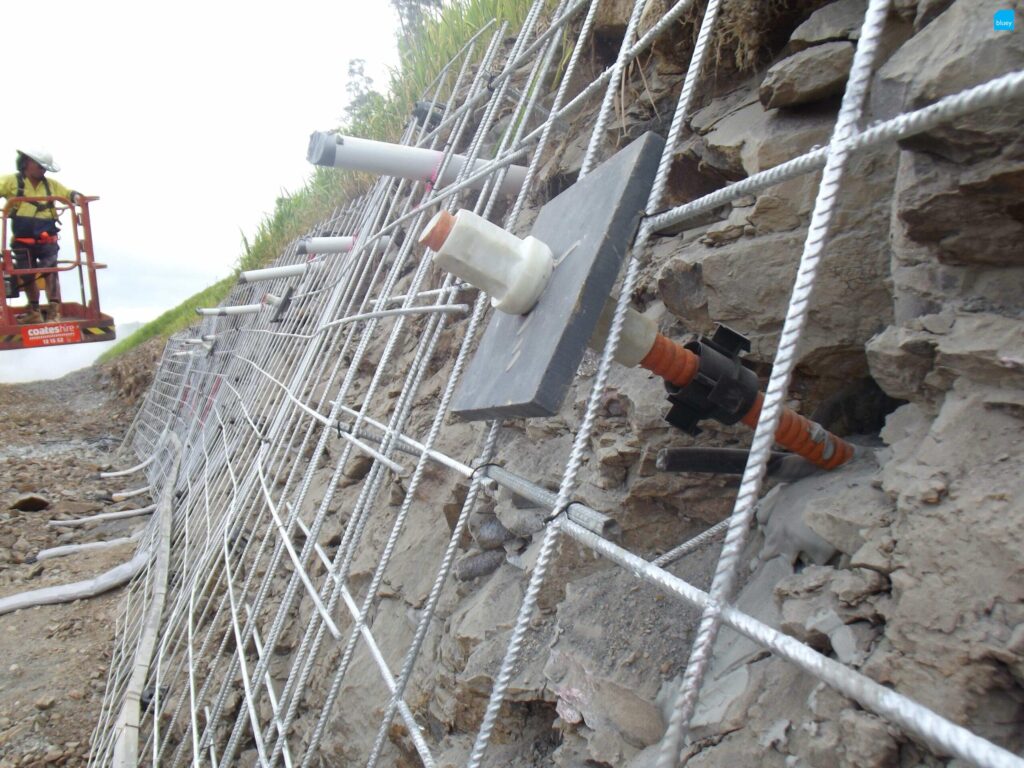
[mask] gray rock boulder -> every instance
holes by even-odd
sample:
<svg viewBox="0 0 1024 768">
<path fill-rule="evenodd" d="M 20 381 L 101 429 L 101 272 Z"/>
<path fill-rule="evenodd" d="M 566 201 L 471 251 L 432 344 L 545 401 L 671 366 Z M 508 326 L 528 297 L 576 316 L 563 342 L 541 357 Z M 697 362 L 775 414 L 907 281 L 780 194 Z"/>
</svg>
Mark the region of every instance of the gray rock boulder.
<svg viewBox="0 0 1024 768">
<path fill-rule="evenodd" d="M 907 238 L 917 243 L 929 245 L 939 262 L 953 265 L 1015 267 L 1024 266 L 1024 250 L 1019 246 L 1024 233 L 1024 221 L 1019 210 L 1019 203 L 1024 192 L 1024 150 L 1008 146 L 1005 151 L 964 165 L 927 152 L 903 153 L 897 184 L 897 212 Z"/>
<path fill-rule="evenodd" d="M 715 169 L 727 178 L 740 178 L 772 167 L 801 155 L 813 147 L 827 143 L 835 117 L 834 108 L 812 108 L 797 114 L 781 111 L 769 111 L 759 102 L 756 82 L 751 82 L 740 89 L 696 112 L 691 120 L 691 129 L 702 138 L 703 146 L 701 162 Z"/>
<path fill-rule="evenodd" d="M 505 554 L 503 550 L 490 550 L 470 554 L 456 562 L 454 569 L 454 577 L 460 581 L 468 581 L 490 575 L 505 561 Z"/>
<path fill-rule="evenodd" d="M 892 396 L 916 402 L 933 403 L 952 388 L 961 377 L 976 381 L 1002 385 L 1012 390 L 1024 386 L 1024 326 L 1019 319 L 997 315 L 960 313 L 953 315 L 925 316 L 899 327 L 891 327 L 871 340 L 867 346 L 869 364 L 876 380 Z"/>
<path fill-rule="evenodd" d="M 993 12 L 1008 5 L 1002 0 L 957 0 L 922 30 L 901 46 L 878 72 L 871 90 L 871 110 L 876 118 L 883 118 L 933 103 L 939 98 L 962 91 L 1019 68 L 1024 58 L 1024 36 L 993 30 Z M 941 151 L 947 157 L 960 160 L 999 152 L 1007 142 L 1019 135 L 1020 105 L 1008 102 L 1002 109 L 973 112 L 910 142 L 908 146 L 928 146 L 931 151 Z"/>
<path fill-rule="evenodd" d="M 825 43 L 802 50 L 778 62 L 769 69 L 759 89 L 759 97 L 762 104 L 768 109 L 797 106 L 822 100 L 843 92 L 853 59 L 855 46 L 851 43 L 843 41 Z"/>
<path fill-rule="evenodd" d="M 794 31 L 790 38 L 789 46 L 794 52 L 803 50 L 826 42 L 853 40 L 859 39 L 860 32 L 867 6 L 866 0 L 837 0 L 816 11 Z"/>
<path fill-rule="evenodd" d="M 33 493 L 28 493 L 18 496 L 10 505 L 10 509 L 15 509 L 21 511 L 39 511 L 47 509 L 51 506 L 51 502 L 45 497 L 41 495 Z"/>
<path fill-rule="evenodd" d="M 892 508 L 891 502 L 886 495 L 874 487 L 872 481 L 877 468 L 872 462 L 858 462 L 858 465 L 845 472 L 846 476 L 834 493 L 817 497 L 812 505 L 808 505 L 803 517 L 805 525 L 839 551 L 852 556 L 865 544 L 871 530 L 884 526 L 891 522 Z"/>
</svg>

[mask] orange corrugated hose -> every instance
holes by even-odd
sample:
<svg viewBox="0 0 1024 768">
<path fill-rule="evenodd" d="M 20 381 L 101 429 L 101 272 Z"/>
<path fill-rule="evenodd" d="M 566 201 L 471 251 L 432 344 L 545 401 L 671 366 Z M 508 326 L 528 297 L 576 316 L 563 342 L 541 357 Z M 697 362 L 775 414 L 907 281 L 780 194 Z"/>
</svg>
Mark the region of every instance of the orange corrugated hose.
<svg viewBox="0 0 1024 768">
<path fill-rule="evenodd" d="M 815 422 L 804 417 L 787 407 L 783 407 L 778 425 L 774 437 L 778 444 L 802 456 L 816 465 L 826 469 L 834 469 L 852 459 L 854 455 L 854 449 L 852 445 L 826 430 Z M 758 393 L 755 403 L 741 421 L 750 427 L 755 429 L 764 399 L 763 393 Z M 813 439 L 817 433 L 819 440 Z"/>
<path fill-rule="evenodd" d="M 684 387 L 690 383 L 699 369 L 699 359 L 697 355 L 659 333 L 656 337 L 654 344 L 640 363 L 641 366 L 653 372 L 678 387 Z"/>
<path fill-rule="evenodd" d="M 853 446 L 788 407 L 784 407 L 774 437 L 778 444 L 825 469 L 833 469 L 849 461 L 854 455 Z M 690 383 L 699 369 L 699 356 L 659 333 L 649 352 L 639 364 L 680 388 Z M 741 420 L 747 426 L 755 429 L 765 396 L 759 392 L 754 404 Z"/>
</svg>

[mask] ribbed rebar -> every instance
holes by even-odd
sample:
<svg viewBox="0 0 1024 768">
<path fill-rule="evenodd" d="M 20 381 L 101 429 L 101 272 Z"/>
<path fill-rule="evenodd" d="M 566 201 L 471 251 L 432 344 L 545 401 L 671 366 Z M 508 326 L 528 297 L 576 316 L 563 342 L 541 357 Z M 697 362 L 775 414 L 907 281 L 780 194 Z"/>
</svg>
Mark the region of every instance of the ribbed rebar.
<svg viewBox="0 0 1024 768">
<path fill-rule="evenodd" d="M 710 598 L 705 606 L 659 754 L 659 768 L 673 768 L 680 759 L 683 738 L 693 713 L 721 622 L 721 613 L 733 590 L 741 556 L 782 412 L 791 374 L 796 361 L 797 345 L 805 323 L 818 268 L 839 194 L 839 187 L 849 149 L 844 143 L 856 130 L 862 114 L 880 40 L 891 0 L 870 0 L 846 89 L 829 148 L 829 154 L 811 220 L 766 394 L 743 477 L 710 590 Z"/>
<path fill-rule="evenodd" d="M 634 2 L 614 64 L 579 83 L 582 58 L 589 49 L 600 0 L 534 1 L 518 34 L 495 22 L 483 26 L 424 91 L 418 118 L 407 123 L 400 143 L 468 157 L 459 177 L 443 189 L 382 177 L 304 233 L 308 237 L 355 236 L 346 257 L 308 262 L 291 242 L 275 264 L 232 287 L 224 305 L 198 318 L 198 327 L 170 339 L 122 447 L 138 456 L 124 464 L 156 488 L 172 466 L 163 446 L 172 434 L 184 445 L 171 530 L 169 579 L 163 623 L 150 674 L 155 696 L 139 722 L 139 755 L 165 766 L 250 763 L 270 766 L 318 763 L 342 708 L 356 707 L 375 735 L 369 753 L 344 758 L 374 766 L 390 761 L 389 740 L 409 759 L 431 766 L 447 747 L 433 736 L 412 681 L 435 661 L 422 655 L 441 626 L 439 611 L 470 517 L 483 495 L 501 486 L 550 512 L 508 640 L 467 764 L 482 765 L 531 624 L 540 590 L 554 567 L 562 535 L 704 612 L 661 748 L 660 766 L 675 766 L 722 622 L 832 687 L 938 752 L 983 766 L 1022 768 L 1023 760 L 729 606 L 736 571 L 776 425 L 796 445 L 815 438 L 800 416 L 782 422 L 781 409 L 848 155 L 945 125 L 957 117 L 1024 96 L 1024 72 L 1013 72 L 859 131 L 857 124 L 887 2 L 871 0 L 836 127 L 829 145 L 665 211 L 666 185 L 715 31 L 720 0 L 707 2 L 645 210 L 614 304 L 615 312 L 569 448 L 557 492 L 504 467 L 503 438 L 519 439 L 497 422 L 473 428 L 473 441 L 449 431 L 448 408 L 487 318 L 488 298 L 436 271 L 411 234 L 435 211 L 468 207 L 487 219 L 511 202 L 503 225 L 516 233 L 544 198 L 535 185 L 562 131 L 591 127 L 579 177 L 586 177 L 602 160 L 616 99 L 651 47 L 671 39 L 684 15 L 700 7 L 692 0 L 680 0 L 658 18 L 645 0 Z M 625 314 L 656 235 L 735 199 L 824 168 L 767 395 L 745 420 L 757 431 L 731 517 L 686 541 L 644 543 L 646 551 L 668 551 L 648 562 L 615 544 L 617 509 L 601 510 L 577 502 L 584 464 L 590 459 Z M 412 617 L 412 641 L 397 649 L 378 629 L 387 569 L 398 559 L 400 537 L 424 514 L 439 514 L 424 501 L 427 480 L 468 489 L 446 543 L 437 543 L 422 585 L 431 591 Z M 97 727 L 90 745 L 90 765 L 108 765 L 117 743 L 115 719 L 127 692 L 144 622 L 160 592 L 148 566 L 128 587 Z M 668 565 L 721 539 L 726 537 L 709 596 L 666 571 Z M 363 649 L 380 689 L 355 702 L 345 699 Z M 691 379 L 696 370 L 666 345 L 658 346 L 656 367 L 673 379 Z M 503 201 L 495 191 L 512 163 L 526 164 L 525 183 L 513 201 Z M 277 318 L 261 308 L 265 292 L 281 297 L 290 286 L 290 307 Z M 370 467 L 351 491 L 341 492 L 347 466 L 356 460 Z M 824 463 L 837 459 L 825 443 L 805 446 Z M 405 496 L 390 506 L 384 498 L 389 482 Z M 326 531 L 341 531 L 329 545 Z"/>
</svg>

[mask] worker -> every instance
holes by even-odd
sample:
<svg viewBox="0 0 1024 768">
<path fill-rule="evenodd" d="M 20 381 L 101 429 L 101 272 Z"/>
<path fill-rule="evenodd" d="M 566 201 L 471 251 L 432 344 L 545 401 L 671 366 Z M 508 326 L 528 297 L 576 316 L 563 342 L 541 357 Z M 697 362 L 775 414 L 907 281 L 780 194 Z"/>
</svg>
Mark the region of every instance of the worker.
<svg viewBox="0 0 1024 768">
<path fill-rule="evenodd" d="M 58 251 L 58 214 L 54 202 L 24 202 L 17 205 L 12 216 L 12 249 L 16 269 L 56 267 Z M 74 204 L 81 195 L 55 180 L 46 178 L 46 172 L 59 172 L 50 152 L 38 150 L 17 150 L 16 165 L 17 173 L 0 177 L 0 198 L 65 196 Z M 30 305 L 28 311 L 20 316 L 20 323 L 27 324 L 43 322 L 39 301 L 39 288 L 36 275 L 22 275 L 21 286 L 25 291 Z M 60 319 L 60 290 L 58 272 L 45 274 L 45 283 L 48 301 L 45 320 L 52 321 Z"/>
</svg>

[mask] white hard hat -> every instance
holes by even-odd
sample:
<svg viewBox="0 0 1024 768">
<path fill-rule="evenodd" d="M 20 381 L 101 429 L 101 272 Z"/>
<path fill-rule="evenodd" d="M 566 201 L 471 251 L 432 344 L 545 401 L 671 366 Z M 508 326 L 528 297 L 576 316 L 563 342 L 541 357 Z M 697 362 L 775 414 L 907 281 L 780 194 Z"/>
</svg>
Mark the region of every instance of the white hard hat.
<svg viewBox="0 0 1024 768">
<path fill-rule="evenodd" d="M 51 153 L 43 150 L 16 150 L 21 154 L 26 156 L 35 161 L 46 170 L 50 172 L 59 172 L 60 168 L 54 161 Z"/>
</svg>

